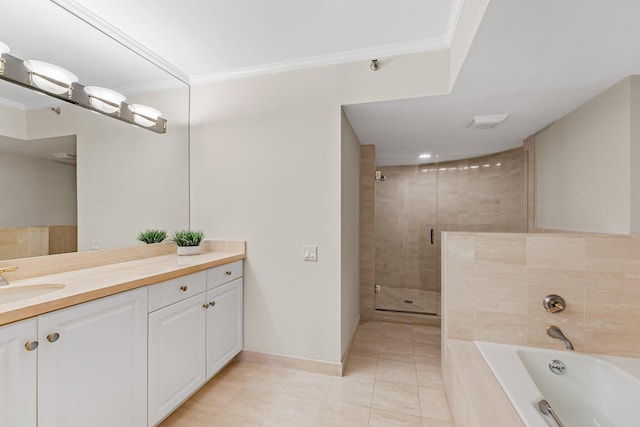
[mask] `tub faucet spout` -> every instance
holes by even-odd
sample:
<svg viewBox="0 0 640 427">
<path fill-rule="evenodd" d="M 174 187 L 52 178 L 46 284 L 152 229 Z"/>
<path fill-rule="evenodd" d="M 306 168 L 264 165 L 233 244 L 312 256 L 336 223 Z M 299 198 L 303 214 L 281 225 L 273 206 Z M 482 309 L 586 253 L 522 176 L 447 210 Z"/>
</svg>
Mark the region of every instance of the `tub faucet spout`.
<svg viewBox="0 0 640 427">
<path fill-rule="evenodd" d="M 561 340 L 565 343 L 567 351 L 568 350 L 574 350 L 573 344 L 571 342 L 562 332 L 558 327 L 554 325 L 551 325 L 546 328 L 547 335 L 553 338 Z"/>
</svg>

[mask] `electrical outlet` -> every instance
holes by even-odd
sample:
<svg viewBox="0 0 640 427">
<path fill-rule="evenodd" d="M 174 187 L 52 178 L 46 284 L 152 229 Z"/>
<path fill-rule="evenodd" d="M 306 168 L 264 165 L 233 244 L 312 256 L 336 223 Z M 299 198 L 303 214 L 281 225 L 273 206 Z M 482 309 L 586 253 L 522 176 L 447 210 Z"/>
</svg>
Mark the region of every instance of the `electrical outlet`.
<svg viewBox="0 0 640 427">
<path fill-rule="evenodd" d="M 317 260 L 317 246 L 304 246 L 303 249 L 303 260 L 306 261 L 312 261 L 316 262 Z"/>
<path fill-rule="evenodd" d="M 96 250 L 100 249 L 100 241 L 98 240 L 91 240 L 90 243 L 90 249 L 92 250 Z"/>
</svg>

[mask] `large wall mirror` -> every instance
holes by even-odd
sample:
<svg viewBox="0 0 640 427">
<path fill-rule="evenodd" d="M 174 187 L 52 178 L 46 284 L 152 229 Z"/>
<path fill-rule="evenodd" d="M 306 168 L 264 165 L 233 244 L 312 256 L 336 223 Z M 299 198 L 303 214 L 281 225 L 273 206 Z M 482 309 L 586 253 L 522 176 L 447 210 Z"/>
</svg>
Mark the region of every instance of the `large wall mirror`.
<svg viewBox="0 0 640 427">
<path fill-rule="evenodd" d="M 138 232 L 148 228 L 163 228 L 169 231 L 189 226 L 189 86 L 155 64 L 142 57 L 48 0 L 23 0 L 0 2 L 0 40 L 10 47 L 12 56 L 56 64 L 76 74 L 83 85 L 99 86 L 119 91 L 127 97 L 126 102 L 154 106 L 167 120 L 167 133 L 160 134 L 82 108 L 4 81 L 0 83 L 0 260 L 72 251 L 119 247 L 135 245 Z"/>
</svg>

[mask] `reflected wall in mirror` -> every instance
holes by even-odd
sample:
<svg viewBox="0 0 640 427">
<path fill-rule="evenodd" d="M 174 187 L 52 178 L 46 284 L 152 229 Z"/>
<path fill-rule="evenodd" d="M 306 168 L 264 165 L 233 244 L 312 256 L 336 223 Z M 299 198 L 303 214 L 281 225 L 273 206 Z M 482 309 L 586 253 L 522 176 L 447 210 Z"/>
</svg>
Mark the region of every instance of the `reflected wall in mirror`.
<svg viewBox="0 0 640 427">
<path fill-rule="evenodd" d="M 24 0 L 0 3 L 0 40 L 9 46 L 14 56 L 48 62 L 64 67 L 77 75 L 83 84 L 109 88 L 125 94 L 127 103 L 146 104 L 158 109 L 168 121 L 167 134 L 157 134 L 0 80 L 0 188 L 3 206 L 0 216 L 0 259 L 57 253 L 62 251 L 120 247 L 138 244 L 135 238 L 139 231 L 148 228 L 163 228 L 170 231 L 189 226 L 189 172 L 188 162 L 189 86 L 48 0 Z M 77 240 L 73 237 L 77 225 Z"/>
</svg>

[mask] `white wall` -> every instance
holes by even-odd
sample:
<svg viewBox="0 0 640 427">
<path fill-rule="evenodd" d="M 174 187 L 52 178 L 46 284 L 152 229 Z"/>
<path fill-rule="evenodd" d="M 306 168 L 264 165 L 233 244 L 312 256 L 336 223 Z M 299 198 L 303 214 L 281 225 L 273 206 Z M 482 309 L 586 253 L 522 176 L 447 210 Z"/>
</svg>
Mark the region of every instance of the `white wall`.
<svg viewBox="0 0 640 427">
<path fill-rule="evenodd" d="M 0 117 L 2 118 L 0 121 L 0 135 L 8 136 L 12 138 L 21 139 L 26 139 L 27 129 L 27 124 L 26 113 L 24 110 L 8 107 L 4 105 L 0 105 Z"/>
<path fill-rule="evenodd" d="M 538 228 L 625 234 L 630 232 L 630 199 L 631 174 L 630 151 L 631 126 L 630 119 L 630 79 L 625 79 L 543 130 L 536 135 L 536 224 Z"/>
<path fill-rule="evenodd" d="M 350 327 L 342 315 L 341 192 L 342 188 L 341 109 L 342 104 L 447 93 L 449 85 L 449 51 L 440 51 L 399 57 L 383 62 L 379 72 L 370 72 L 368 61 L 196 85 L 192 89 L 191 173 L 192 225 L 219 239 L 243 239 L 247 241 L 248 256 L 245 266 L 245 348 L 254 351 L 335 362 L 339 362 L 342 354 L 342 319 Z M 302 245 L 318 245 L 318 262 L 302 262 Z"/>
<path fill-rule="evenodd" d="M 76 224 L 76 170 L 75 166 L 29 156 L 4 152 L 0 152 L 0 194 L 2 198 L 2 212 L 0 216 L 0 227 L 38 226 Z"/>
<path fill-rule="evenodd" d="M 341 246 L 341 357 L 344 356 L 358 323 L 360 315 L 360 178 L 360 143 L 354 131 L 343 110 L 341 110 Z"/>
</svg>

